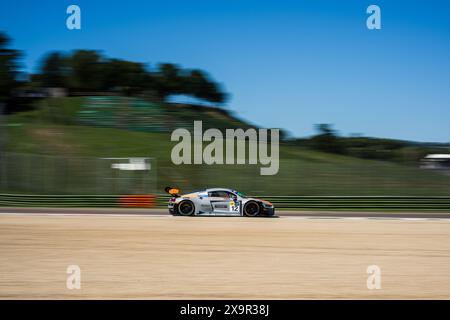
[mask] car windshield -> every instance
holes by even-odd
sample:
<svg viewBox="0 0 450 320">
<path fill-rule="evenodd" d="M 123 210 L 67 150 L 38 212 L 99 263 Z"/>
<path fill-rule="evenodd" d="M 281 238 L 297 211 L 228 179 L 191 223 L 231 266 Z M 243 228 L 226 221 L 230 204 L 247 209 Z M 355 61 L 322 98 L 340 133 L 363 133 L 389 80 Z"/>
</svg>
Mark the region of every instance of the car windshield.
<svg viewBox="0 0 450 320">
<path fill-rule="evenodd" d="M 239 196 L 243 198 L 247 198 L 247 196 L 241 192 L 235 191 L 235 193 Z"/>
</svg>

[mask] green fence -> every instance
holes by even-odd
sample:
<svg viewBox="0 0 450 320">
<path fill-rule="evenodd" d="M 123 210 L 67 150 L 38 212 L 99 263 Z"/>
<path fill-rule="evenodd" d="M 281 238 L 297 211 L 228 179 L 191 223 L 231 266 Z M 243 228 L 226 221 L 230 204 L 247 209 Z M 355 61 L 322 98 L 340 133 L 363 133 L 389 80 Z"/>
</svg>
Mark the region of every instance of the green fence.
<svg viewBox="0 0 450 320">
<path fill-rule="evenodd" d="M 260 196 L 262 198 L 272 202 L 277 209 L 308 210 L 408 210 L 415 211 L 419 210 L 424 211 L 450 211 L 450 197 L 359 197 L 349 196 L 345 197 L 305 196 Z M 0 206 L 48 207 L 120 207 L 120 196 L 114 195 L 30 195 L 8 194 L 0 194 Z M 157 196 L 156 206 L 161 208 L 166 206 L 169 196 Z"/>
<path fill-rule="evenodd" d="M 446 210 L 450 211 L 450 197 L 423 197 L 379 196 L 341 196 L 337 197 L 333 196 L 270 196 L 262 198 L 271 202 L 278 208 L 287 209 L 305 209 L 338 210 Z"/>
<path fill-rule="evenodd" d="M 276 196 L 259 197 L 269 201 L 271 201 L 277 209 L 308 210 L 380 210 L 441 211 L 450 211 L 450 197 L 354 197 L 350 196 L 346 197 L 324 197 L 292 196 L 290 197 Z M 7 194 L 0 194 L 0 206 L 47 207 L 120 207 L 120 196 L 114 195 L 104 195 L 100 196 L 90 195 L 29 195 Z M 158 195 L 156 202 L 156 207 L 165 208 L 170 196 L 163 195 Z"/>
<path fill-rule="evenodd" d="M 62 207 L 60 208 L 69 207 L 115 207 L 119 206 L 119 196 L 115 195 L 104 195 L 100 196 L 82 195 L 31 195 L 9 194 L 0 194 L 0 206 L 25 207 Z"/>
<path fill-rule="evenodd" d="M 100 195 L 109 194 L 113 195 L 128 194 L 146 194 L 155 193 L 157 189 L 157 175 L 156 160 L 152 158 L 115 158 L 73 157 L 65 155 L 57 156 L 11 153 L 3 153 L 0 157 L 0 193 L 22 194 L 75 195 L 81 194 L 88 195 Z"/>
<path fill-rule="evenodd" d="M 390 210 L 431 211 L 450 211 L 450 197 L 400 197 L 378 196 L 365 196 L 361 197 L 351 196 L 342 197 L 324 196 L 260 196 L 260 198 L 270 201 L 274 204 L 277 209 L 308 210 L 379 210 L 383 211 Z M 121 207 L 120 196 L 116 195 L 32 195 L 10 194 L 0 194 L 0 206 L 33 207 Z M 163 195 L 158 195 L 156 202 L 156 207 L 162 208 L 166 207 L 169 196 Z"/>
</svg>

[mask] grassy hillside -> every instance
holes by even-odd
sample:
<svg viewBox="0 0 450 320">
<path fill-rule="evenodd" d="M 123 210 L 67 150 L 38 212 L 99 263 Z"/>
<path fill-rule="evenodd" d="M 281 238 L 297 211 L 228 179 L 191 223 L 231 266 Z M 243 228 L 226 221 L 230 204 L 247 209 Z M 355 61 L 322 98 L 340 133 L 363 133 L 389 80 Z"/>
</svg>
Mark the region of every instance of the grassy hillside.
<svg viewBox="0 0 450 320">
<path fill-rule="evenodd" d="M 60 156 L 62 160 L 84 157 L 152 157 L 156 159 L 157 178 L 155 191 L 161 191 L 165 185 L 178 185 L 185 191 L 215 186 L 228 186 L 251 194 L 284 195 L 450 195 L 450 177 L 414 167 L 379 161 L 366 160 L 314 151 L 296 146 L 281 145 L 280 154 L 280 170 L 276 176 L 259 176 L 260 165 L 188 165 L 176 166 L 172 164 L 170 157 L 171 149 L 176 144 L 170 141 L 170 128 L 163 132 L 147 132 L 97 126 L 80 125 L 79 115 L 86 98 L 79 97 L 48 100 L 41 101 L 39 110 L 11 115 L 7 119 L 7 152 Z M 246 128 L 250 126 L 224 111 L 205 108 L 172 105 L 161 107 L 171 125 L 183 123 L 187 125 L 195 120 L 203 120 L 206 127 L 231 128 Z M 65 185 L 71 185 L 70 192 L 85 193 L 95 193 L 97 189 L 90 189 L 90 178 L 99 180 L 103 177 L 93 177 L 98 170 L 92 169 L 86 175 L 77 174 L 86 168 L 68 165 L 64 172 Z M 52 170 L 47 167 L 43 169 L 30 160 L 27 171 L 32 174 L 40 171 L 39 178 L 34 183 L 39 185 L 39 179 L 46 179 L 47 175 L 42 170 Z M 10 180 L 27 179 L 27 175 L 20 175 L 22 168 L 18 165 L 10 170 Z M 16 177 L 12 172 L 15 167 Z M 65 192 L 61 186 L 60 192 Z"/>
</svg>

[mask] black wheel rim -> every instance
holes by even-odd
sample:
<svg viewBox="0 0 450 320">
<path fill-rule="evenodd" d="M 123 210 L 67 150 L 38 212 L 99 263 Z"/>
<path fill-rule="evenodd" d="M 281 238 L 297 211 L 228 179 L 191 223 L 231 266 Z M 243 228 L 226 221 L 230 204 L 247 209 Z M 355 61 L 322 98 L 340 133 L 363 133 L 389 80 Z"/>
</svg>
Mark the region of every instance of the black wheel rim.
<svg viewBox="0 0 450 320">
<path fill-rule="evenodd" d="M 254 216 L 258 214 L 259 210 L 259 206 L 255 203 L 249 203 L 246 207 L 245 211 L 247 215 L 252 216 Z"/>
<path fill-rule="evenodd" d="M 191 203 L 187 202 L 183 202 L 182 204 L 181 202 L 179 209 L 181 214 L 186 215 L 188 215 L 192 213 L 193 209 L 193 207 Z"/>
</svg>

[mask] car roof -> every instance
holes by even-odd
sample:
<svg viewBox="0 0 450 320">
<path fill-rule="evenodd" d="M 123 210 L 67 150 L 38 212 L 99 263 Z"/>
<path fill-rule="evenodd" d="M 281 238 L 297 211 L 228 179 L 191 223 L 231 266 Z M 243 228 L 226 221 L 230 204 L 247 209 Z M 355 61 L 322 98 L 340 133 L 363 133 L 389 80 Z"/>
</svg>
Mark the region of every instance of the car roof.
<svg viewBox="0 0 450 320">
<path fill-rule="evenodd" d="M 235 193 L 235 191 L 231 189 L 227 188 L 210 188 L 205 190 L 206 192 L 219 191 L 226 191 L 230 192 Z"/>
</svg>

